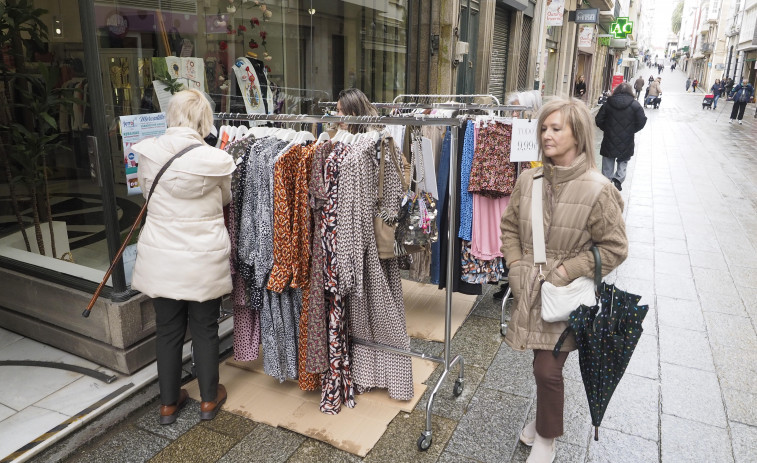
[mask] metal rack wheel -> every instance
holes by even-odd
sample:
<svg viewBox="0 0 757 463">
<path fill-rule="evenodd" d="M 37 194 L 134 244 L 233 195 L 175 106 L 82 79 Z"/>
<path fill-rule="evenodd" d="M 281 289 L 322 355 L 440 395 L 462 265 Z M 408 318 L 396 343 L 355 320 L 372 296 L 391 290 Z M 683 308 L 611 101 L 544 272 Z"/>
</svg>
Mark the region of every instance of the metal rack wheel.
<svg viewBox="0 0 757 463">
<path fill-rule="evenodd" d="M 459 397 L 462 393 L 464 389 L 464 381 L 460 378 L 459 378 L 455 381 L 453 389 L 453 394 L 455 397 Z"/>
<path fill-rule="evenodd" d="M 430 435 L 421 434 L 417 442 L 417 446 L 420 451 L 426 451 L 430 448 L 432 441 L 432 436 Z"/>
</svg>

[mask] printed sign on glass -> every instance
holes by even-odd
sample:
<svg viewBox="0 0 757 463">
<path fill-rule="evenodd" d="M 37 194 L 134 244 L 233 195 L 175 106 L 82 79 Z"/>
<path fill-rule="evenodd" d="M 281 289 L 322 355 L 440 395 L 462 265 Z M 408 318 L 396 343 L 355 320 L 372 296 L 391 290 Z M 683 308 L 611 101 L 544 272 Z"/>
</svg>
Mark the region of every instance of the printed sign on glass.
<svg viewBox="0 0 757 463">
<path fill-rule="evenodd" d="M 137 153 L 132 150 L 133 145 L 146 138 L 151 137 L 159 136 L 165 133 L 166 127 L 165 113 L 153 113 L 147 114 L 124 116 L 120 116 L 120 126 L 123 143 L 124 160 L 127 189 L 127 194 L 132 195 L 142 193 L 138 180 L 137 173 L 139 158 Z"/>
</svg>

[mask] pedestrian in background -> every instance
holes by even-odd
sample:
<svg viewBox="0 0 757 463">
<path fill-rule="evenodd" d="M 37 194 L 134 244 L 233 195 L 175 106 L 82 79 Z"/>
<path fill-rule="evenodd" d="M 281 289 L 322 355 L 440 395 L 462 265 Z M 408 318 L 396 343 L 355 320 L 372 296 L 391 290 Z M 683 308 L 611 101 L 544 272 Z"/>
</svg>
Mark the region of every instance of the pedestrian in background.
<svg viewBox="0 0 757 463">
<path fill-rule="evenodd" d="M 649 85 L 650 84 L 654 81 L 654 79 L 653 75 L 650 75 L 648 81 Z"/>
<path fill-rule="evenodd" d="M 690 91 L 689 90 L 691 85 L 691 81 L 690 77 L 687 77 L 686 84 L 685 82 L 686 92 Z"/>
<path fill-rule="evenodd" d="M 644 81 L 643 77 L 639 76 L 635 82 L 634 85 L 636 100 L 638 100 L 640 95 L 641 90 L 644 86 Z"/>
<path fill-rule="evenodd" d="M 512 314 L 504 342 L 517 351 L 529 349 L 534 351 L 533 370 L 536 386 L 536 419 L 528 423 L 520 434 L 520 442 L 532 447 L 527 463 L 552 463 L 556 453 L 555 439 L 563 434 L 564 385 L 563 368 L 569 352 L 576 349 L 575 337 L 570 333 L 557 355 L 553 355 L 554 346 L 567 326 L 567 322 L 548 323 L 541 318 L 541 285 L 536 278 L 541 271 L 547 281 L 557 286 L 565 286 L 580 276 L 594 277 L 594 262 L 590 246 L 598 246 L 601 257 L 601 273 L 605 276 L 627 258 L 628 245 L 622 213 L 623 201 L 617 189 L 595 169 L 593 129 L 588 108 L 584 102 L 576 99 L 555 99 L 545 104 L 541 109 L 537 124 L 540 129 L 538 144 L 544 167 L 524 171 L 518 178 L 508 206 L 501 220 L 502 253 L 509 268 L 509 281 L 514 297 Z M 536 175 L 543 175 L 543 212 L 544 229 L 549 230 L 546 248 L 546 265 L 534 265 L 531 206 L 531 193 Z"/>
<path fill-rule="evenodd" d="M 717 109 L 717 103 L 723 91 L 723 86 L 720 80 L 721 79 L 716 79 L 715 82 L 711 88 L 711 91 L 714 96 L 713 101 L 713 109 Z"/>
<path fill-rule="evenodd" d="M 731 77 L 727 78 L 725 86 L 725 93 L 730 97 L 731 92 L 734 86 L 734 81 Z"/>
<path fill-rule="evenodd" d="M 730 116 L 729 123 L 732 123 L 734 119 L 738 119 L 738 124 L 743 124 L 743 121 L 742 121 L 746 106 L 751 100 L 754 94 L 754 87 L 744 78 L 740 84 L 733 88 L 733 90 L 731 94 L 734 105 Z"/>
<path fill-rule="evenodd" d="M 184 90 L 173 95 L 166 110 L 167 130 L 163 136 L 145 139 L 132 147 L 139 156 L 138 178 L 145 199 L 160 169 L 178 153 L 192 145 L 197 146 L 176 159 L 159 180 L 149 202 L 146 221 L 139 238 L 131 287 L 151 297 L 156 316 L 156 343 L 158 378 L 161 404 L 159 423 L 165 425 L 175 422 L 188 397 L 187 391 L 180 388 L 182 369 L 182 350 L 188 325 L 192 336 L 194 357 L 201 398 L 200 420 L 213 419 L 227 398 L 225 387 L 219 381 L 219 351 L 218 320 L 222 296 L 231 292 L 232 286 L 229 262 L 231 241 L 224 223 L 223 207 L 231 200 L 231 175 L 236 166 L 228 153 L 205 144 L 203 139 L 210 133 L 213 122 L 212 108 L 204 95 L 196 90 Z"/>
<path fill-rule="evenodd" d="M 586 84 L 584 80 L 584 75 L 579 75 L 577 83 L 576 81 L 574 92 L 574 96 L 578 98 L 583 98 L 586 92 Z"/>
<path fill-rule="evenodd" d="M 659 105 L 661 102 L 661 96 L 662 92 L 661 87 L 661 77 L 657 77 L 648 87 L 648 96 L 655 98 L 650 102 L 654 105 L 654 109 L 658 109 Z M 645 105 L 647 103 L 645 99 Z"/>
<path fill-rule="evenodd" d="M 642 107 L 634 98 L 633 91 L 630 85 L 624 82 L 617 86 L 607 103 L 601 106 L 595 117 L 596 125 L 605 133 L 601 144 L 600 153 L 602 157 L 602 174 L 610 180 L 618 190 L 622 190 L 622 184 L 625 180 L 628 161 L 633 156 L 635 147 L 634 141 L 635 133 L 641 130 L 645 126 L 647 118 Z"/>
<path fill-rule="evenodd" d="M 695 94 L 699 81 L 696 79 L 694 79 L 692 83 L 692 92 L 694 92 Z"/>
</svg>

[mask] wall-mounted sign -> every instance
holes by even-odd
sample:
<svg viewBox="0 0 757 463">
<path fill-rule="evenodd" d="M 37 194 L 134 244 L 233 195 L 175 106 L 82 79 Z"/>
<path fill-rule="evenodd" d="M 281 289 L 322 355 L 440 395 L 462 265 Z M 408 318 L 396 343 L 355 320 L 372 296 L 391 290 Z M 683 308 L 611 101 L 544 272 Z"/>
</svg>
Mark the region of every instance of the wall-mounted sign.
<svg viewBox="0 0 757 463">
<path fill-rule="evenodd" d="M 594 31 L 595 26 L 587 24 L 583 24 L 579 26 L 578 39 L 578 48 L 590 48 L 592 43 Z"/>
<path fill-rule="evenodd" d="M 633 22 L 628 19 L 628 17 L 618 17 L 615 22 L 612 23 L 609 32 L 614 35 L 615 38 L 622 39 L 633 33 Z"/>
<path fill-rule="evenodd" d="M 546 26 L 562 26 L 563 22 L 564 8 L 565 0 L 552 0 L 547 2 L 545 16 L 546 22 Z"/>
<path fill-rule="evenodd" d="M 580 9 L 573 11 L 569 12 L 569 20 L 579 24 L 584 23 L 598 23 L 599 15 L 599 9 L 595 8 L 590 9 Z"/>
</svg>

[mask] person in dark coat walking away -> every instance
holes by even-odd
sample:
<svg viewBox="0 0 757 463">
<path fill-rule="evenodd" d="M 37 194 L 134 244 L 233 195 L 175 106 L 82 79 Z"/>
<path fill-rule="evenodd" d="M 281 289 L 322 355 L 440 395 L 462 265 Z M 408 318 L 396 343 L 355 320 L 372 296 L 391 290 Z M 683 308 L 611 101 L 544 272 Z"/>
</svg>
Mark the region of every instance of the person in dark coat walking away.
<svg viewBox="0 0 757 463">
<path fill-rule="evenodd" d="M 743 124 L 742 121 L 746 106 L 754 95 L 754 88 L 746 79 L 742 79 L 742 83 L 733 88 L 731 94 L 734 105 L 730 116 L 729 123 L 732 123 L 734 119 L 738 119 L 739 124 Z"/>
<path fill-rule="evenodd" d="M 618 190 L 622 190 L 621 186 L 626 176 L 627 163 L 634 154 L 634 135 L 645 126 L 647 118 L 641 105 L 634 99 L 631 87 L 628 83 L 621 83 L 615 90 L 613 94 L 598 112 L 595 118 L 596 125 L 605 133 L 601 144 L 600 153 L 602 157 L 602 174 L 613 182 Z"/>
<path fill-rule="evenodd" d="M 575 89 L 574 96 L 580 99 L 583 98 L 586 92 L 586 84 L 584 80 L 584 76 L 582 75 L 580 76 L 579 76 L 577 81 L 575 85 Z"/>
<path fill-rule="evenodd" d="M 686 90 L 687 93 L 689 91 L 691 84 L 691 80 L 688 76 L 685 84 Z"/>
<path fill-rule="evenodd" d="M 713 101 L 713 109 L 717 109 L 717 103 L 723 91 L 723 85 L 720 80 L 721 79 L 716 79 L 716 80 L 712 87 L 711 86 L 711 91 L 714 96 Z"/>
<path fill-rule="evenodd" d="M 726 79 L 725 87 L 725 91 L 726 95 L 730 96 L 732 90 L 734 86 L 734 82 L 732 78 L 730 78 L 730 77 Z"/>
<path fill-rule="evenodd" d="M 652 76 L 651 74 L 648 80 L 648 83 L 651 84 L 654 80 L 653 74 Z"/>
<path fill-rule="evenodd" d="M 644 86 L 644 81 L 643 77 L 639 76 L 637 80 L 636 80 L 634 84 L 634 88 L 636 96 L 636 100 L 638 100 L 640 95 L 641 90 Z"/>
</svg>

